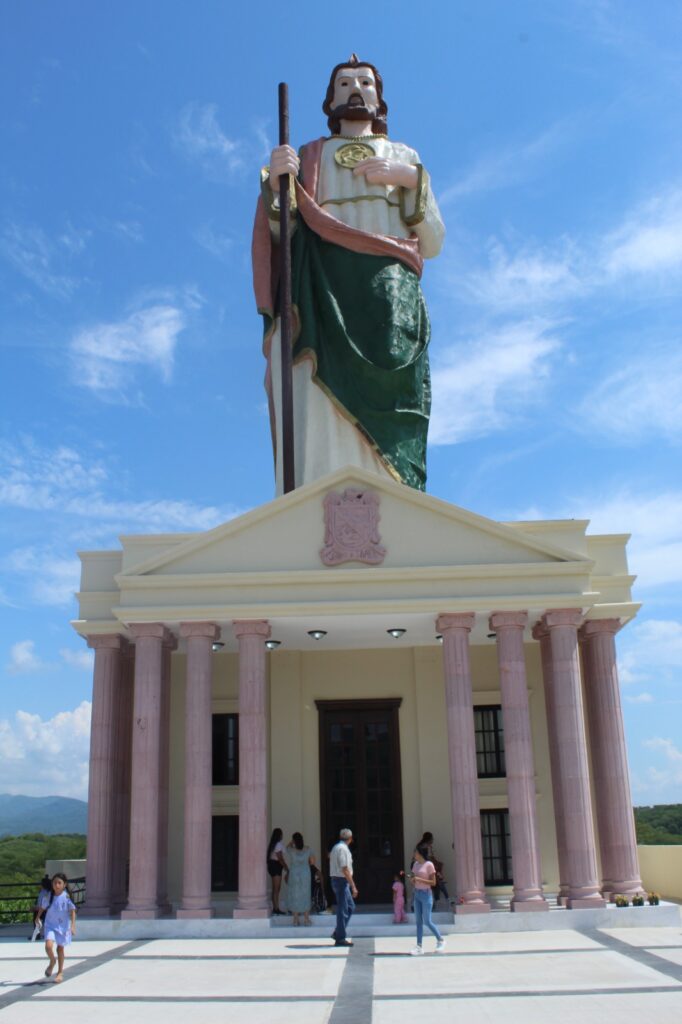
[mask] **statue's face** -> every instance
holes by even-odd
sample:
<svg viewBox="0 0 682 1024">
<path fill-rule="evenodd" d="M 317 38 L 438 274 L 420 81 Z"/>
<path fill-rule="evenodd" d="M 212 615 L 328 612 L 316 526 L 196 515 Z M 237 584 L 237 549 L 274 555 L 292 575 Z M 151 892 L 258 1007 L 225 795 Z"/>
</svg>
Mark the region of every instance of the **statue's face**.
<svg viewBox="0 0 682 1024">
<path fill-rule="evenodd" d="M 342 107 L 344 111 L 343 116 L 353 116 L 354 109 L 356 118 L 360 114 L 371 117 L 375 116 L 378 106 L 378 99 L 376 83 L 373 71 L 369 68 L 361 65 L 356 67 L 345 67 L 340 69 L 335 76 L 332 108 L 335 112 Z"/>
</svg>

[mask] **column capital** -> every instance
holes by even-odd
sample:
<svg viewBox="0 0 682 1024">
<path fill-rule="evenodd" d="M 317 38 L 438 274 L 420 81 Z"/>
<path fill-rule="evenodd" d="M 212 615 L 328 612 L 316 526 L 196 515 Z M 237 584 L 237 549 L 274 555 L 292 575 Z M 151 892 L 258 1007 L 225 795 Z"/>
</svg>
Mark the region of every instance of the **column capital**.
<svg viewBox="0 0 682 1024">
<path fill-rule="evenodd" d="M 115 634 L 101 634 L 88 635 L 85 637 L 88 647 L 94 649 L 109 649 L 118 650 L 125 652 L 128 647 L 128 642 L 125 636 L 117 633 Z"/>
<path fill-rule="evenodd" d="M 170 645 L 171 639 L 174 639 L 173 635 L 169 629 L 162 623 L 148 622 L 150 623 L 134 623 L 129 625 L 129 629 L 132 636 L 135 640 L 150 637 L 159 639 L 164 644 Z"/>
<path fill-rule="evenodd" d="M 545 640 L 549 635 L 549 631 L 545 624 L 542 620 L 538 620 L 532 628 L 532 638 L 537 641 Z"/>
<path fill-rule="evenodd" d="M 520 611 L 516 612 L 493 612 L 489 618 L 489 627 L 491 631 L 495 631 L 506 628 L 513 628 L 524 629 L 528 621 L 528 615 L 526 611 Z"/>
<path fill-rule="evenodd" d="M 451 629 L 465 629 L 468 633 L 473 629 L 475 622 L 475 613 L 445 613 L 439 614 L 436 620 L 436 628 L 438 632 L 443 633 Z"/>
<path fill-rule="evenodd" d="M 597 620 L 591 620 L 584 622 L 579 632 L 580 638 L 586 640 L 596 635 L 604 634 L 615 635 L 622 627 L 619 619 L 599 619 Z"/>
<path fill-rule="evenodd" d="M 573 626 L 577 629 L 583 621 L 583 615 L 581 609 L 557 609 L 546 612 L 542 617 L 542 621 L 548 630 L 560 626 Z"/>
<path fill-rule="evenodd" d="M 262 637 L 264 641 L 269 638 L 271 634 L 271 630 L 269 622 L 265 620 L 233 620 L 234 633 L 237 639 L 248 636 Z"/>
<path fill-rule="evenodd" d="M 190 622 L 180 623 L 180 628 L 179 633 L 181 638 L 205 638 L 214 642 L 220 639 L 221 631 L 220 627 L 215 623 L 205 622 Z"/>
</svg>

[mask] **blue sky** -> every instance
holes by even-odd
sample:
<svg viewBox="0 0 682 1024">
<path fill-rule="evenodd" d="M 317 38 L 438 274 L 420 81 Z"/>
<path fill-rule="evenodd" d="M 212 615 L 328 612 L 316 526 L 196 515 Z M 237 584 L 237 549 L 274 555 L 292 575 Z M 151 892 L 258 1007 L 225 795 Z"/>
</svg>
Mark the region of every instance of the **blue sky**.
<svg viewBox="0 0 682 1024">
<path fill-rule="evenodd" d="M 290 85 L 292 142 L 297 145 L 327 131 L 320 108 L 330 68 L 353 51 L 377 64 L 384 78 L 391 136 L 417 148 L 431 175 L 449 233 L 442 255 L 426 267 L 424 286 L 432 318 L 433 407 L 428 491 L 495 519 L 588 517 L 592 532 L 631 532 L 630 562 L 644 610 L 618 639 L 634 798 L 638 804 L 682 800 L 682 479 L 682 132 L 681 6 L 672 0 L 651 3 L 560 0 L 377 4 L 332 15 L 319 3 L 236 5 L 210 0 L 95 4 L 70 0 L 7 0 L 0 8 L 0 573 L 0 754 L 4 791 L 85 796 L 91 657 L 69 626 L 78 580 L 76 549 L 114 547 L 119 533 L 204 529 L 273 497 L 273 480 L 258 319 L 252 301 L 249 248 L 258 170 L 276 139 L 276 86 L 284 78 Z"/>
</svg>

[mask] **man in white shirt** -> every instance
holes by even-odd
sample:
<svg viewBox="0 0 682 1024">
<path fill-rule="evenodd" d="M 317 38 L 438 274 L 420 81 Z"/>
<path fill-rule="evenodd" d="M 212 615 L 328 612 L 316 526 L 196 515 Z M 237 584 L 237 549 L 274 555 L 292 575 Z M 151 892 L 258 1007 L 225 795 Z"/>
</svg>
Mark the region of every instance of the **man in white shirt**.
<svg viewBox="0 0 682 1024">
<path fill-rule="evenodd" d="M 353 879 L 353 866 L 352 855 L 349 848 L 353 840 L 352 831 L 345 827 L 340 832 L 339 840 L 330 852 L 330 878 L 336 901 L 337 913 L 336 927 L 333 936 L 336 946 L 353 946 L 352 942 L 346 938 L 346 929 L 355 907 L 354 899 L 359 895 Z"/>
</svg>

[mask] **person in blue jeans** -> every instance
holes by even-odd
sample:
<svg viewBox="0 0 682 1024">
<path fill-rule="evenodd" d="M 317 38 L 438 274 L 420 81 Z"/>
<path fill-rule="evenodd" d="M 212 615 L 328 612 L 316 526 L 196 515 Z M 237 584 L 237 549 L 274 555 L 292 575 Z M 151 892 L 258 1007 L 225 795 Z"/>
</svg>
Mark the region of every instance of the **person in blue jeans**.
<svg viewBox="0 0 682 1024">
<path fill-rule="evenodd" d="M 349 921 L 355 908 L 354 899 L 359 895 L 353 879 L 353 863 L 350 848 L 353 838 L 351 829 L 345 828 L 340 831 L 339 840 L 332 849 L 330 855 L 330 876 L 336 903 L 336 927 L 332 936 L 336 946 L 352 946 L 353 942 L 347 939 L 346 932 Z"/>
<path fill-rule="evenodd" d="M 435 865 L 428 858 L 430 849 L 426 843 L 420 842 L 414 851 L 412 868 L 410 876 L 413 884 L 414 910 L 417 929 L 417 946 L 410 951 L 413 956 L 423 955 L 423 934 L 424 924 L 432 932 L 436 939 L 436 953 L 442 953 L 445 949 L 445 942 L 437 927 L 432 920 L 433 896 L 433 889 L 437 882 Z"/>
</svg>

